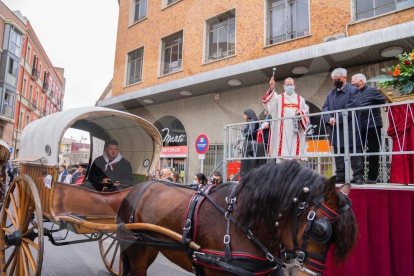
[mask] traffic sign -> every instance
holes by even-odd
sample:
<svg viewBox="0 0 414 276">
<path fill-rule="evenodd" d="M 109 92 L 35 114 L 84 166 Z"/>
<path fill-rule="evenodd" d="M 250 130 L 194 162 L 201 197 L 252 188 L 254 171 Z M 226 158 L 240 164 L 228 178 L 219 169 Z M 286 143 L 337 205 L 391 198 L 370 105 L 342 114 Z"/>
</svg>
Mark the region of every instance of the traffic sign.
<svg viewBox="0 0 414 276">
<path fill-rule="evenodd" d="M 197 153 L 201 154 L 205 154 L 209 147 L 209 141 L 208 137 L 204 134 L 202 134 L 198 136 L 195 143 L 195 148 L 197 152 Z"/>
</svg>

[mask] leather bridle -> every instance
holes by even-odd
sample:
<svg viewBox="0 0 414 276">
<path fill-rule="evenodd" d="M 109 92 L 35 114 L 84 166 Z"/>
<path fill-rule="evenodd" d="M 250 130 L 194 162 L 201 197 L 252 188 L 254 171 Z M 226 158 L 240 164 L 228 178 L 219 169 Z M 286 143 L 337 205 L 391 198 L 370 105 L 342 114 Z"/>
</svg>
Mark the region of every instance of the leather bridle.
<svg viewBox="0 0 414 276">
<path fill-rule="evenodd" d="M 324 197 L 323 194 L 313 199 L 313 210 L 308 213 L 306 228 L 303 235 L 303 239 L 300 247 L 299 248 L 297 239 L 298 227 L 298 219 L 305 209 L 312 206 L 308 206 L 307 202 L 300 203 L 297 208 L 297 215 L 295 218 L 293 229 L 293 239 L 294 249 L 285 249 L 283 245 L 281 245 L 281 255 L 282 259 L 285 263 L 286 267 L 290 268 L 297 267 L 303 272 L 312 276 L 321 276 L 326 266 L 325 262 L 326 258 L 326 254 L 322 255 L 310 252 L 306 252 L 306 248 L 309 238 L 313 240 L 315 243 L 322 244 L 328 242 L 332 236 L 332 226 L 328 220 L 335 220 L 345 211 L 351 208 L 352 204 L 350 202 L 338 210 L 336 212 L 328 207 L 324 202 Z M 318 209 L 324 214 L 324 218 L 316 218 L 316 214 Z M 305 268 L 303 264 L 307 264 L 311 269 Z"/>
</svg>

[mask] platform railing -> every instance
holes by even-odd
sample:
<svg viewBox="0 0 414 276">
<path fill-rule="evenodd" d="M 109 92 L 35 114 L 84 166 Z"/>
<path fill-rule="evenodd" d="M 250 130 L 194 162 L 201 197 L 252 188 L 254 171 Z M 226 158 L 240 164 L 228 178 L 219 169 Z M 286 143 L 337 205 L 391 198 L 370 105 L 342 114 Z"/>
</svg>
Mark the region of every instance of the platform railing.
<svg viewBox="0 0 414 276">
<path fill-rule="evenodd" d="M 379 156 L 379 173 L 378 180 L 384 183 L 388 181 L 391 161 L 393 155 L 403 155 L 414 154 L 414 149 L 407 149 L 407 132 L 414 123 L 414 101 L 403 102 L 322 112 L 283 118 L 225 125 L 224 130 L 223 174 L 223 178 L 227 180 L 227 162 L 250 160 L 269 160 L 266 162 L 301 158 L 308 161 L 303 161 L 305 166 L 310 167 L 326 176 L 335 176 L 335 166 L 334 157 L 344 156 L 345 170 L 345 181 L 349 184 L 351 173 L 350 158 L 354 156 L 362 156 L 367 163 L 367 157 L 375 155 Z M 266 145 L 255 142 L 252 134 L 243 135 L 245 127 L 256 123 L 260 125 L 265 122 L 289 122 L 305 117 L 310 121 L 305 130 L 306 143 L 302 143 L 299 151 L 303 154 L 298 155 L 288 147 L 289 155 L 271 156 L 268 152 Z M 378 152 L 368 152 L 367 143 L 368 128 L 374 128 L 378 134 L 371 138 L 377 139 L 380 146 Z M 382 130 L 375 124 L 373 109 L 380 109 L 383 123 Z M 362 128 L 358 119 L 362 111 L 368 112 L 369 123 L 366 127 Z M 272 129 L 270 143 L 276 143 L 275 135 L 279 135 L 279 129 Z M 329 125 L 326 119 L 331 116 L 339 123 L 333 126 Z M 343 142 L 335 144 L 337 154 L 331 144 L 333 137 L 338 141 L 343 137 Z M 362 151 L 358 152 L 357 147 L 360 143 Z M 392 137 L 388 136 L 386 132 L 393 132 Z M 285 137 L 290 134 L 284 132 Z M 343 151 L 341 154 L 341 146 L 343 146 Z"/>
</svg>

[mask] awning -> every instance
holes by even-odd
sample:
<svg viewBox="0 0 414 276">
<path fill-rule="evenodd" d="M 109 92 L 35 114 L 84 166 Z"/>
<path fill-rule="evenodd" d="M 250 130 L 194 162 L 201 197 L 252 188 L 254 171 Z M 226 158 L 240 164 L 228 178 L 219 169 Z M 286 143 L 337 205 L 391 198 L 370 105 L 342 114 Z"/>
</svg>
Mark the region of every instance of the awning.
<svg viewBox="0 0 414 276">
<path fill-rule="evenodd" d="M 404 40 L 414 39 L 414 21 L 405 23 L 328 42 L 318 44 L 249 61 L 198 74 L 158 85 L 152 86 L 114 97 L 98 101 L 96 105 L 119 109 L 130 109 L 145 106 L 144 99 L 151 98 L 157 103 L 161 103 L 186 98 L 178 93 L 183 90 L 189 90 L 193 92 L 192 96 L 197 96 L 205 94 L 235 89 L 228 85 L 228 80 L 236 78 L 241 80 L 242 84 L 236 88 L 248 87 L 253 85 L 267 83 L 272 75 L 272 68 L 277 66 L 277 73 L 276 77 L 280 80 L 292 76 L 292 68 L 303 65 L 309 68 L 307 75 L 330 71 L 335 68 L 342 67 L 347 68 L 386 61 L 394 58 L 383 58 L 380 51 L 385 48 L 393 46 L 400 46 L 406 51 L 411 51 L 412 47 Z"/>
</svg>

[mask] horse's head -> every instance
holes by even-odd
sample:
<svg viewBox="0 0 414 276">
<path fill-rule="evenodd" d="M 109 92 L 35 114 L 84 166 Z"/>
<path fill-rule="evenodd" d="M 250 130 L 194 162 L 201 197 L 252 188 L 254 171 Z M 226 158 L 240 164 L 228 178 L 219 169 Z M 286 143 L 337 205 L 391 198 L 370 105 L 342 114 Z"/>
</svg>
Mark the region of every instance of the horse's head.
<svg viewBox="0 0 414 276">
<path fill-rule="evenodd" d="M 310 191 L 309 187 L 304 187 L 300 196 L 294 198 L 292 204 L 294 212 L 296 216 L 293 221 L 293 225 L 281 232 L 282 258 L 297 276 L 306 275 L 321 275 L 325 267 L 325 260 L 331 244 L 335 244 L 334 251 L 334 256 L 337 262 L 341 263 L 348 258 L 357 241 L 358 233 L 358 225 L 355 217 L 351 209 L 351 202 L 346 195 L 336 190 L 333 176 L 331 179 L 325 181 L 324 185 L 319 186 L 314 192 Z"/>
<path fill-rule="evenodd" d="M 324 260 L 331 244 L 335 244 L 334 255 L 338 263 L 345 261 L 356 243 L 358 234 L 358 226 L 354 215 L 350 207 L 351 203 L 347 196 L 336 190 L 334 178 L 328 179 L 318 173 L 302 166 L 297 161 L 291 161 L 278 164 L 270 163 L 252 171 L 242 178 L 239 189 L 241 193 L 240 211 L 239 222 L 244 224 L 258 236 L 266 246 L 275 251 L 281 246 L 281 258 L 286 262 L 287 266 L 296 267 L 300 270 L 299 275 L 317 275 L 324 269 Z"/>
</svg>

